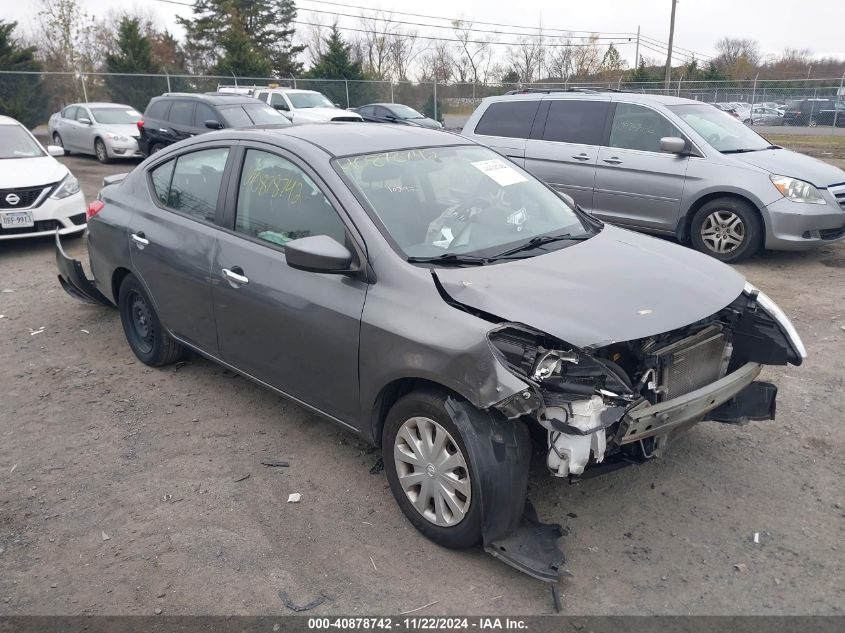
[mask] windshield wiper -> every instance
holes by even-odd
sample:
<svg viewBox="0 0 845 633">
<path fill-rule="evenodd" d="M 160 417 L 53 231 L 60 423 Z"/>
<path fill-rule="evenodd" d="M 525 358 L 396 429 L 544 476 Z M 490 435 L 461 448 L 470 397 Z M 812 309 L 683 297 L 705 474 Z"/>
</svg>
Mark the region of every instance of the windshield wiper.
<svg viewBox="0 0 845 633">
<path fill-rule="evenodd" d="M 739 148 L 737 149 L 732 149 L 722 150 L 722 154 L 746 153 L 751 152 L 761 151 L 764 149 L 770 149 L 768 148 Z"/>
<path fill-rule="evenodd" d="M 433 256 L 411 256 L 406 259 L 411 263 L 433 263 L 447 265 L 483 265 L 490 261 L 486 258 L 476 256 L 451 253 L 444 253 L 444 254 Z"/>
<path fill-rule="evenodd" d="M 574 235 L 570 233 L 554 235 L 537 236 L 520 245 L 490 257 L 489 260 L 493 260 L 505 257 L 521 252 L 531 250 L 550 243 L 560 241 L 583 241 L 588 239 L 594 235 L 589 233 Z"/>
</svg>

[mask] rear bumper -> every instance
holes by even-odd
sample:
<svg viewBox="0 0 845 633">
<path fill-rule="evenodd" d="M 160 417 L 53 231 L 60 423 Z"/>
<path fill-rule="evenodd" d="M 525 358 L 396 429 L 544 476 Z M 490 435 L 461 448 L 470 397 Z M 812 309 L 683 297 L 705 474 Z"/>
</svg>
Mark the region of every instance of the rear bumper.
<svg viewBox="0 0 845 633">
<path fill-rule="evenodd" d="M 78 260 L 70 258 L 63 249 L 58 231 L 55 236 L 56 246 L 56 261 L 58 272 L 58 280 L 63 289 L 71 296 L 85 302 L 109 306 L 113 305 L 94 285 L 86 276 L 81 264 Z"/>
<path fill-rule="evenodd" d="M 717 381 L 686 394 L 661 403 L 651 404 L 646 401 L 635 406 L 626 413 L 618 440 L 619 444 L 624 445 L 668 432 L 676 427 L 703 419 L 711 411 L 729 401 L 750 385 L 763 369 L 760 363 L 747 363 L 741 367 Z"/>
</svg>

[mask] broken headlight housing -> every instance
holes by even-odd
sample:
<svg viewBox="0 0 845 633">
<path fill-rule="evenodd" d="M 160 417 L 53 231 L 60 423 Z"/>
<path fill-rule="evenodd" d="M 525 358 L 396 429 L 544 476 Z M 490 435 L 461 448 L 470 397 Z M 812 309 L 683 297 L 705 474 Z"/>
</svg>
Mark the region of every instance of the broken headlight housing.
<svg viewBox="0 0 845 633">
<path fill-rule="evenodd" d="M 770 297 L 750 283 L 746 282 L 744 289 L 744 293 L 748 295 L 751 299 L 755 300 L 758 306 L 774 320 L 783 331 L 786 336 L 789 343 L 796 355 L 802 360 L 807 358 L 807 354 L 806 349 L 800 336 L 791 321 L 783 311 Z"/>
</svg>

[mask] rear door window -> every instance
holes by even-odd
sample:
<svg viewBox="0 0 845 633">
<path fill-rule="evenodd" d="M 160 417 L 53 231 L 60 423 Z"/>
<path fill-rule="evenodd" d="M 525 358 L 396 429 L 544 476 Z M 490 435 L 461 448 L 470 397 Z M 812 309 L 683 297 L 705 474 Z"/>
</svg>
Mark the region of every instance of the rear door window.
<svg viewBox="0 0 845 633">
<path fill-rule="evenodd" d="M 62 116 L 67 119 L 75 119 L 78 108 L 79 107 L 73 106 L 66 108 L 63 112 Z"/>
<path fill-rule="evenodd" d="M 475 128 L 474 133 L 481 135 L 528 139 L 532 124 L 540 104 L 540 99 L 530 101 L 504 101 L 491 104 L 484 113 Z"/>
<path fill-rule="evenodd" d="M 601 145 L 609 105 L 608 101 L 600 101 L 567 99 L 550 101 L 549 111 L 543 134 L 543 140 L 588 145 Z"/>
<path fill-rule="evenodd" d="M 214 222 L 219 193 L 225 167 L 230 148 L 213 148 L 184 154 L 153 169 L 150 174 L 155 196 L 160 203 L 169 208 L 208 222 Z"/>
<path fill-rule="evenodd" d="M 168 119 L 174 125 L 186 127 L 192 127 L 194 119 L 194 102 L 190 101 L 175 101 L 172 105 Z"/>
<path fill-rule="evenodd" d="M 609 147 L 655 152 L 660 152 L 660 139 L 664 137 L 682 137 L 680 131 L 661 114 L 649 108 L 633 104 L 617 103 L 610 134 Z"/>
</svg>

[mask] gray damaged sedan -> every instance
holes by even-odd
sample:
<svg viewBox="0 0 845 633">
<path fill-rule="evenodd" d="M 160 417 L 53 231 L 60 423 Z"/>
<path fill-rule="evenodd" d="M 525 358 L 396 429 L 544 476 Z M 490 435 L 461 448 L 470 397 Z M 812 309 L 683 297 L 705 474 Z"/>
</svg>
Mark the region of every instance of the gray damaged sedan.
<svg viewBox="0 0 845 633">
<path fill-rule="evenodd" d="M 529 464 L 538 447 L 551 475 L 572 480 L 618 466 L 644 462 L 665 452 L 676 434 L 705 419 L 731 424 L 774 418 L 776 386 L 756 380 L 764 365 L 801 365 L 806 350 L 792 324 L 775 303 L 727 265 L 679 246 L 599 222 L 529 174 L 483 146 L 450 133 L 392 125 L 344 123 L 216 132 L 177 144 L 150 157 L 124 178 L 105 187 L 88 212 L 91 281 L 56 241 L 60 284 L 75 297 L 118 307 L 129 346 L 139 359 L 154 367 L 177 361 L 190 349 L 250 378 L 382 447 L 389 486 L 407 519 L 424 535 L 446 547 L 463 548 L 482 543 L 488 552 L 536 578 L 555 583 L 563 570 L 558 526 L 540 523 L 526 499 Z"/>
</svg>

